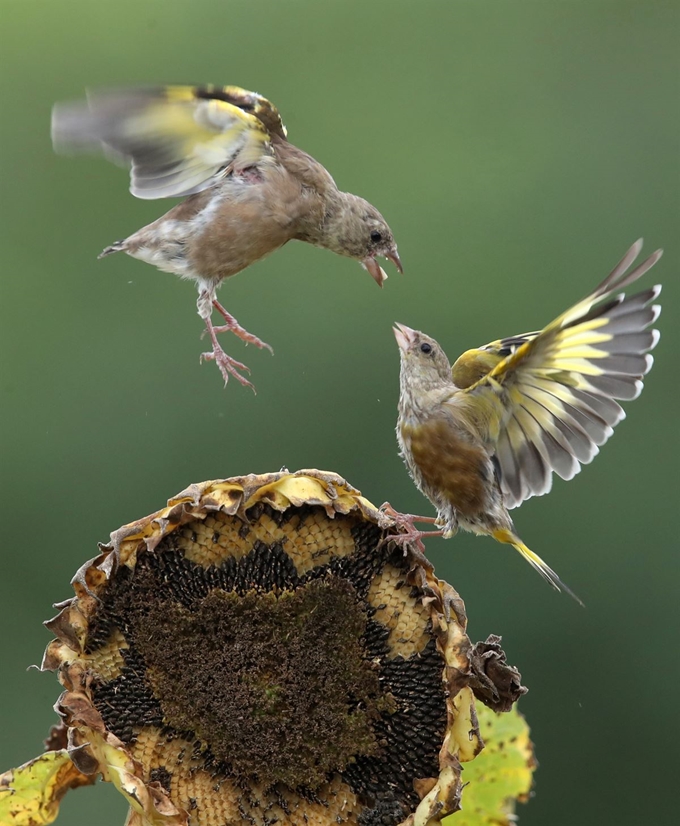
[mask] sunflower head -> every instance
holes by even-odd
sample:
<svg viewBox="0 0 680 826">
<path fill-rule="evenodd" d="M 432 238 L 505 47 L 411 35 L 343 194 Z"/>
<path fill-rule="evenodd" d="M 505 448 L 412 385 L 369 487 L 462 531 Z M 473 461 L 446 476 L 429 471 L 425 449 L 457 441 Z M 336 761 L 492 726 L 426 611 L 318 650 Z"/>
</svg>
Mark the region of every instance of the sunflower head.
<svg viewBox="0 0 680 826">
<path fill-rule="evenodd" d="M 83 565 L 73 580 L 75 595 L 47 625 L 55 635 L 45 654 L 43 668 L 57 671 L 64 690 L 57 703 L 70 760 L 84 777 L 99 774 L 115 783 L 131 804 L 130 824 L 167 826 L 356 824 L 362 826 L 435 823 L 460 807 L 461 761 L 472 759 L 482 748 L 470 679 L 474 651 L 465 632 L 465 608 L 456 591 L 433 575 L 432 568 L 415 548 L 398 548 L 384 538 L 395 526 L 342 478 L 316 470 L 227 479 L 194 485 L 169 501 L 166 508 L 115 531 L 98 557 Z"/>
</svg>

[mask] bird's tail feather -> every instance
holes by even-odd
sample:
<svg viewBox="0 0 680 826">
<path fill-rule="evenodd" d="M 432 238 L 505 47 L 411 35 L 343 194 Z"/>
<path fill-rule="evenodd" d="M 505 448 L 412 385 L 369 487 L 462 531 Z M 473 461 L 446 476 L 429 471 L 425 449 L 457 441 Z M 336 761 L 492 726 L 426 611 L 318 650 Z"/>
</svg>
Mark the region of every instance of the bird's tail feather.
<svg viewBox="0 0 680 826">
<path fill-rule="evenodd" d="M 98 259 L 102 258 L 119 251 L 124 251 L 126 248 L 126 239 L 122 239 L 107 247 L 99 254 Z"/>
<path fill-rule="evenodd" d="M 504 543 L 511 544 L 536 571 L 554 588 L 559 591 L 566 593 L 583 606 L 584 604 L 581 600 L 538 555 L 532 551 L 511 531 L 504 529 L 496 529 L 492 535 L 496 540 Z"/>
</svg>

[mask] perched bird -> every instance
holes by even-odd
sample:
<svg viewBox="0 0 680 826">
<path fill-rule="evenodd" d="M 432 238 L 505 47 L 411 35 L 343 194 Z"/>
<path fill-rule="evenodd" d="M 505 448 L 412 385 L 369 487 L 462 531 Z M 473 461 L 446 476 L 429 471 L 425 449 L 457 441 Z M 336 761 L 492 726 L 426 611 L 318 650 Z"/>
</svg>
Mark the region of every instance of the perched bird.
<svg viewBox="0 0 680 826">
<path fill-rule="evenodd" d="M 387 276 L 375 259 L 382 255 L 403 271 L 392 232 L 377 208 L 358 196 L 340 191 L 325 167 L 289 142 L 278 110 L 264 96 L 232 86 L 210 87 L 171 86 L 91 93 L 86 101 L 55 105 L 52 121 L 53 144 L 58 151 L 98 150 L 131 166 L 131 194 L 143 199 L 187 197 L 159 219 L 103 250 L 100 258 L 120 250 L 166 271 L 197 282 L 199 295 L 197 305 L 213 347 L 201 357 L 216 362 L 226 382 L 231 374 L 245 385 L 252 386 L 240 371 L 249 369 L 226 354 L 216 339 L 218 333 L 229 331 L 255 346 L 271 348 L 239 325 L 215 298 L 219 284 L 295 238 L 359 261 L 381 287 Z M 225 325 L 216 328 L 211 319 L 213 307 L 224 317 Z"/>
<path fill-rule="evenodd" d="M 400 351 L 400 391 L 397 436 L 401 453 L 415 484 L 437 509 L 437 519 L 398 514 L 389 505 L 383 506 L 401 523 L 409 540 L 431 535 L 452 536 L 459 527 L 512 545 L 551 585 L 574 596 L 554 571 L 519 539 L 508 511 L 532 496 L 550 492 L 553 473 L 570 480 L 584 464 L 591 461 L 626 413 L 614 399 L 633 400 L 642 390 L 642 378 L 651 369 L 653 358 L 647 353 L 656 346 L 660 334 L 650 327 L 657 319 L 661 307 L 649 304 L 660 294 L 660 285 L 630 296 L 612 294 L 643 276 L 662 256 L 659 249 L 631 272 L 627 272 L 640 252 L 643 242 L 637 241 L 609 276 L 588 296 L 540 331 L 506 338 L 464 353 L 452 366 L 437 341 L 400 323 L 393 328 Z M 424 532 L 415 530 L 414 521 L 435 522 L 439 530 Z"/>
</svg>

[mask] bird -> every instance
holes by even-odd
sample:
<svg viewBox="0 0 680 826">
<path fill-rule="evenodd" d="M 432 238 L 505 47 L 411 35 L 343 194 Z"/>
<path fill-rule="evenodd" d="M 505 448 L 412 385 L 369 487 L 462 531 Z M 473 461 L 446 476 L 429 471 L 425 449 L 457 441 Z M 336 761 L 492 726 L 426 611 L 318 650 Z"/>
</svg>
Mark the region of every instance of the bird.
<svg viewBox="0 0 680 826">
<path fill-rule="evenodd" d="M 263 96 L 236 86 L 167 86 L 101 90 L 88 93 L 87 100 L 55 104 L 52 116 L 52 138 L 55 151 L 65 153 L 95 151 L 130 167 L 130 192 L 141 199 L 186 198 L 160 218 L 103 250 L 99 258 L 121 251 L 198 284 L 197 308 L 213 347 L 200 358 L 215 361 L 226 383 L 232 375 L 242 384 L 254 388 L 244 374 L 250 369 L 224 352 L 216 335 L 227 331 L 260 348 L 272 347 L 244 329 L 215 297 L 219 284 L 295 238 L 359 261 L 381 287 L 388 276 L 375 259 L 381 255 L 403 271 L 393 234 L 379 210 L 361 197 L 339 190 L 329 172 L 316 160 L 287 140 L 287 132 L 277 108 Z M 213 308 L 225 319 L 222 326 L 212 325 Z"/>
<path fill-rule="evenodd" d="M 452 537 L 460 528 L 513 546 L 553 587 L 581 601 L 537 554 L 530 550 L 517 533 L 509 512 L 530 497 L 549 493 L 554 473 L 568 481 L 592 460 L 626 414 L 616 400 L 636 399 L 654 360 L 650 352 L 660 339 L 658 330 L 650 328 L 659 316 L 660 306 L 652 303 L 661 291 L 660 284 L 630 296 L 618 292 L 644 275 L 662 257 L 660 249 L 630 271 L 642 248 L 641 239 L 634 244 L 610 274 L 588 295 L 541 330 L 497 340 L 464 353 L 451 365 L 441 346 L 432 337 L 397 322 L 393 329 L 400 352 L 400 390 L 396 433 L 400 452 L 414 483 L 437 510 L 437 518 L 398 513 L 388 502 L 381 506 L 402 530 L 390 539 L 418 542 L 421 549 L 423 536 Z M 414 522 L 430 522 L 436 529 L 419 532 Z"/>
</svg>

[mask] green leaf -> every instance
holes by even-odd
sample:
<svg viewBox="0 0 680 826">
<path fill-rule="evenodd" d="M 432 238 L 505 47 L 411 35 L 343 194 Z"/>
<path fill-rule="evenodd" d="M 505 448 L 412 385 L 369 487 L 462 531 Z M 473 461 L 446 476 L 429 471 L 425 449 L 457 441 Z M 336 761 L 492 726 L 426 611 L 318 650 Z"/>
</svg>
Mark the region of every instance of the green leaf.
<svg viewBox="0 0 680 826">
<path fill-rule="evenodd" d="M 83 775 L 73 764 L 66 750 L 49 751 L 17 768 L 6 772 L 0 775 L 0 825 L 5 826 L 46 826 L 54 821 L 58 814 L 60 800 L 69 789 L 93 783 L 96 777 Z"/>
<path fill-rule="evenodd" d="M 509 712 L 497 714 L 481 704 L 477 709 L 480 728 L 485 744 L 483 751 L 472 761 L 464 764 L 463 781 L 462 810 L 443 819 L 442 826 L 508 826 L 512 823 L 516 800 L 526 801 L 532 785 L 532 774 L 537 765 L 534 757 L 532 744 L 529 738 L 529 728 L 523 716 L 514 708 Z"/>
</svg>

